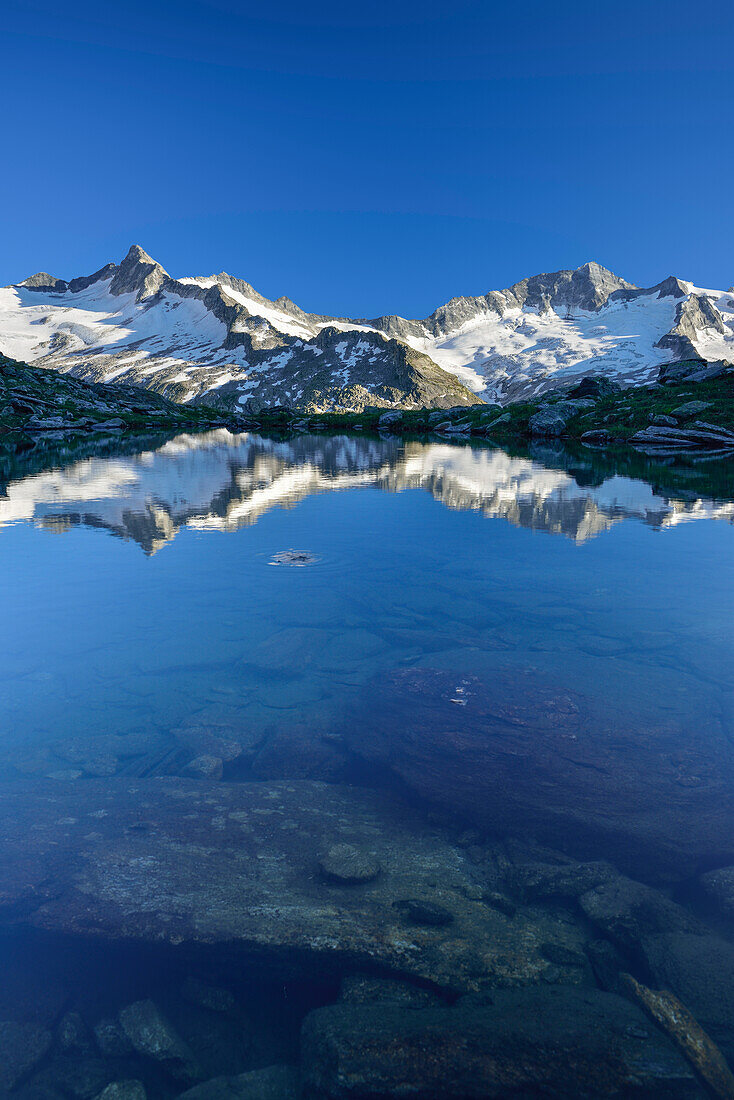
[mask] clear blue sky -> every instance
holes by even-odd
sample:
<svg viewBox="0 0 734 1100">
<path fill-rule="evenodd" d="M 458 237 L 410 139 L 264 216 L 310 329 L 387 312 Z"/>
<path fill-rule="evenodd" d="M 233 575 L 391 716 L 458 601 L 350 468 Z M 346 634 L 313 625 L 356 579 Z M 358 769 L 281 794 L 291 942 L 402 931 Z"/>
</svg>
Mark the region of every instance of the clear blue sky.
<svg viewBox="0 0 734 1100">
<path fill-rule="evenodd" d="M 68 278 L 121 258 L 130 243 L 140 243 L 175 276 L 228 270 L 272 297 L 286 293 L 309 311 L 369 316 L 386 311 L 421 317 L 454 294 L 479 294 L 535 273 L 597 260 L 642 286 L 674 273 L 703 285 L 726 288 L 734 282 L 734 83 L 732 77 L 733 9 L 724 3 L 691 5 L 689 0 L 618 0 L 614 3 L 462 0 L 429 4 L 398 0 L 237 3 L 233 0 L 17 0 L 4 8 L 0 284 L 18 280 L 40 268 Z"/>
</svg>

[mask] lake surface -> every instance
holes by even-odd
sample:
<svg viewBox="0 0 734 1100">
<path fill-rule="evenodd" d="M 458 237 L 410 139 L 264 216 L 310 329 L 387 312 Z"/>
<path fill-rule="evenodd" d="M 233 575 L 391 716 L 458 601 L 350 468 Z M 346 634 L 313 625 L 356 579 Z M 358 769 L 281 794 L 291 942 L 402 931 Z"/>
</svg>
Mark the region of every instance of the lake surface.
<svg viewBox="0 0 734 1100">
<path fill-rule="evenodd" d="M 730 1058 L 734 1049 L 734 1000 L 695 983 L 714 957 L 718 974 L 734 976 L 734 879 L 716 873 L 734 865 L 733 585 L 734 503 L 702 465 L 655 469 L 551 451 L 525 457 L 482 446 L 356 437 L 267 438 L 223 431 L 171 440 L 137 453 L 72 459 L 48 471 L 14 468 L 0 500 L 0 757 L 3 956 L 17 977 L 0 1016 L 36 1024 L 55 1038 L 12 1084 L 18 1094 L 37 1077 L 66 1094 L 57 1081 L 82 1065 L 97 1091 L 121 1076 L 144 1081 L 149 1096 L 174 1097 L 199 1080 L 299 1063 L 298 1031 L 307 1012 L 395 997 L 396 977 L 413 995 L 456 999 L 495 989 L 567 994 L 580 988 L 615 998 L 624 969 L 654 988 L 672 988 Z M 63 1044 L 58 1029 L 71 1011 L 85 1030 L 149 1001 L 162 1011 L 193 1057 L 150 1055 L 128 1020 L 124 1053 L 100 1052 L 98 1038 Z M 64 991 L 41 1016 L 22 1009 L 23 992 L 41 980 L 39 958 Z M 239 870 L 255 893 L 236 904 L 221 885 L 246 846 L 228 833 L 233 821 L 254 847 Z M 308 1041 L 301 1056 L 307 1095 L 338 1095 L 316 1068 Z M 193 980 L 219 991 L 230 1008 L 214 1011 L 203 993 L 179 995 Z M 669 1051 L 676 1090 L 659 1095 L 700 1095 Z M 181 866 L 196 848 L 206 891 Z M 679 945 L 659 938 L 696 935 L 694 960 Z M 78 978 L 79 951 L 89 960 L 86 980 Z"/>
</svg>

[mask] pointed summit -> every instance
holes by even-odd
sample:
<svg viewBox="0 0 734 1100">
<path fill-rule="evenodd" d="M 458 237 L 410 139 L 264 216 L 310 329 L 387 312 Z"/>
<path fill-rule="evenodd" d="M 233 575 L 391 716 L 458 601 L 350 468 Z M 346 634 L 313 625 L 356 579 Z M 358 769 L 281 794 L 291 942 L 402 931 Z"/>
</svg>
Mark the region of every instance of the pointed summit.
<svg viewBox="0 0 734 1100">
<path fill-rule="evenodd" d="M 110 285 L 110 293 L 117 295 L 134 292 L 138 302 L 157 293 L 163 283 L 169 278 L 168 273 L 139 246 L 134 244 L 130 248 L 126 256 L 118 267 Z"/>
</svg>

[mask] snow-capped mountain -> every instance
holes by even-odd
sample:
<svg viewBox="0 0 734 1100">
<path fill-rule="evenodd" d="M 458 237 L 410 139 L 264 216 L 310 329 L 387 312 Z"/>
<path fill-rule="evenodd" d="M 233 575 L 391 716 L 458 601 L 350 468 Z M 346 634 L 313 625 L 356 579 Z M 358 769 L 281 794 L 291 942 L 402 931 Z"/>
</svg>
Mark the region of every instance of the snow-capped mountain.
<svg viewBox="0 0 734 1100">
<path fill-rule="evenodd" d="M 178 401 L 212 401 L 252 408 L 281 404 L 306 411 L 455 405 L 521 399 L 573 383 L 586 374 L 602 373 L 628 384 L 653 380 L 661 363 L 682 358 L 734 359 L 734 291 L 703 290 L 672 276 L 648 290 L 637 288 L 594 262 L 577 269 L 535 276 L 506 289 L 478 297 L 453 299 L 422 321 L 389 316 L 366 320 L 307 314 L 289 299 L 267 300 L 247 283 L 227 275 L 174 279 L 138 246 L 133 246 L 120 264 L 108 264 L 90 276 L 65 281 L 43 272 L 0 291 L 0 352 L 91 381 L 116 381 L 143 385 Z"/>
</svg>

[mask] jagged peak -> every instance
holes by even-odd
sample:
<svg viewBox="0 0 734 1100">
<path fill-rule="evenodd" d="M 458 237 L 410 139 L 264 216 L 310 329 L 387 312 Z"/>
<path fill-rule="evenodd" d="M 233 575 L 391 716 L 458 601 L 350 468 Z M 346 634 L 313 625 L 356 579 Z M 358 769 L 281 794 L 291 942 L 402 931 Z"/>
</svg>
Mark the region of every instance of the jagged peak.
<svg viewBox="0 0 734 1100">
<path fill-rule="evenodd" d="M 116 270 L 110 285 L 110 292 L 115 295 L 136 292 L 136 300 L 140 301 L 155 294 L 169 277 L 165 269 L 137 244 L 133 244 Z"/>
</svg>

